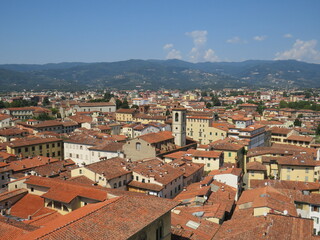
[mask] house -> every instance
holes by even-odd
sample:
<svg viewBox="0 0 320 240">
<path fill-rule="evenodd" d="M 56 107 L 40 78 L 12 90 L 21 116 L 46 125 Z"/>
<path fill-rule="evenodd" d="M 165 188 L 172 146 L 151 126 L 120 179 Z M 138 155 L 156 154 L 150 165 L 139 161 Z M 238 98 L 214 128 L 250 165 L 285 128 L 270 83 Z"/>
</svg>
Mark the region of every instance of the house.
<svg viewBox="0 0 320 240">
<path fill-rule="evenodd" d="M 90 103 L 78 103 L 73 106 L 73 110 L 76 112 L 90 112 L 94 111 L 105 112 L 115 112 L 116 110 L 116 104 L 115 104 L 112 102 L 92 102 Z"/>
<path fill-rule="evenodd" d="M 199 142 L 201 144 L 208 144 L 214 141 L 226 138 L 227 136 L 229 124 L 228 123 L 224 123 L 214 122 L 214 118 L 209 116 L 199 116 L 196 115 L 192 116 L 187 116 L 187 126 L 186 124 L 187 130 L 187 136 L 192 138 Z"/>
<path fill-rule="evenodd" d="M 83 239 L 127 239 L 131 240 L 152 239 L 156 239 L 171 240 L 171 210 L 178 204 L 175 201 L 147 196 L 121 196 L 95 204 L 91 204 L 68 214 L 68 215 L 59 217 L 45 226 L 22 237 L 26 239 L 43 239 L 48 238 L 63 239 L 71 239 L 76 236 Z"/>
<path fill-rule="evenodd" d="M 132 172 L 126 168 L 126 159 L 115 157 L 117 158 L 112 158 L 103 160 L 90 164 L 84 166 L 76 169 L 71 170 L 71 176 L 74 177 L 80 176 L 84 176 L 99 185 L 104 187 L 111 188 L 116 188 L 124 190 L 127 190 L 127 183 L 132 180 Z"/>
<path fill-rule="evenodd" d="M 17 128 L 3 128 L 1 129 L 0 130 L 0 142 L 8 142 L 14 140 L 16 138 L 20 138 L 24 137 L 28 135 L 28 131 Z"/>
<path fill-rule="evenodd" d="M 251 161 L 253 162 L 248 162 L 246 165 L 246 180 L 247 188 L 251 188 L 250 184 L 252 180 L 262 180 L 266 178 L 267 176 L 267 170 L 266 166 L 261 163 L 257 161 Z"/>
<path fill-rule="evenodd" d="M 119 122 L 130 122 L 134 121 L 134 115 L 137 114 L 137 110 L 134 108 L 130 108 L 132 109 L 118 109 L 116 112 L 116 121 Z"/>
<path fill-rule="evenodd" d="M 290 216 L 297 217 L 297 212 L 293 200 L 274 188 L 269 186 L 265 186 L 265 187 L 248 190 L 244 191 L 241 195 L 239 200 L 237 203 L 234 215 L 234 217 L 239 217 L 247 215 L 256 216 L 264 216 L 265 214 L 272 213 L 282 214 Z"/>
<path fill-rule="evenodd" d="M 38 117 L 41 114 L 47 114 L 50 116 L 52 115 L 51 110 L 45 108 L 39 107 L 18 107 L 16 108 L 7 108 L 2 110 L 2 112 L 8 115 L 10 115 L 14 118 L 25 119 L 23 120 L 29 119 L 34 117 Z"/>
<path fill-rule="evenodd" d="M 139 162 L 135 162 L 131 169 L 133 177 L 131 182 L 128 185 L 128 191 L 140 192 L 145 193 L 149 195 L 154 195 L 160 197 L 169 198 L 173 198 L 182 191 L 183 187 L 183 179 L 184 172 L 177 167 L 165 163 L 157 158 L 146 159 Z"/>
<path fill-rule="evenodd" d="M 0 112 L 0 130 L 1 128 L 10 127 L 11 125 L 11 116 L 8 114 L 1 114 Z"/>
<path fill-rule="evenodd" d="M 223 156 L 223 152 L 219 151 L 204 151 L 196 150 L 198 151 L 194 151 L 192 155 L 192 162 L 196 163 L 200 163 L 205 165 L 204 167 L 204 171 L 210 171 L 219 169 L 223 164 L 224 162 Z"/>
<path fill-rule="evenodd" d="M 11 191 L 17 189 L 24 189 L 28 190 L 28 194 L 25 196 L 32 195 L 36 195 L 44 199 L 42 207 L 48 208 L 57 211 L 61 214 L 64 215 L 86 205 L 90 203 L 96 203 L 104 201 L 107 199 L 107 192 L 103 190 L 95 188 L 85 186 L 62 180 L 53 178 L 47 178 L 35 176 L 28 176 L 8 183 L 8 190 Z"/>
<path fill-rule="evenodd" d="M 227 138 L 223 140 L 218 140 L 209 144 L 208 148 L 211 150 L 216 150 L 223 151 L 224 155 L 224 163 L 229 163 L 241 168 L 244 168 L 244 159 L 245 145 L 240 143 L 239 141 L 235 141 L 235 140 L 231 138 Z"/>
<path fill-rule="evenodd" d="M 55 137 L 50 137 L 46 138 L 25 138 L 9 142 L 9 144 L 7 147 L 7 152 L 21 157 L 37 156 L 41 156 L 57 158 L 62 158 L 63 156 L 63 140 Z"/>
<path fill-rule="evenodd" d="M 146 158 L 155 158 L 158 153 L 167 151 L 175 149 L 176 147 L 174 143 L 174 138 L 171 131 L 163 131 L 162 132 L 152 133 L 146 134 L 130 140 L 126 142 L 123 146 L 123 150 L 126 157 L 134 161 Z"/>
<path fill-rule="evenodd" d="M 237 201 L 242 191 L 243 180 L 243 176 L 242 169 L 240 168 L 221 168 L 218 170 L 214 170 L 210 172 L 209 172 L 208 176 L 214 177 L 213 178 L 213 180 L 216 181 L 223 183 L 227 185 L 236 189 L 237 190 L 235 198 L 236 202 Z"/>
<path fill-rule="evenodd" d="M 237 218 L 232 218 L 231 220 L 224 222 L 215 235 L 213 239 L 223 239 L 227 240 L 238 239 L 250 239 L 248 240 L 262 239 L 315 239 L 312 233 L 312 220 L 285 215 L 273 214 L 272 213 L 265 216 L 253 217 L 255 216 L 246 216 L 242 215 Z"/>
</svg>

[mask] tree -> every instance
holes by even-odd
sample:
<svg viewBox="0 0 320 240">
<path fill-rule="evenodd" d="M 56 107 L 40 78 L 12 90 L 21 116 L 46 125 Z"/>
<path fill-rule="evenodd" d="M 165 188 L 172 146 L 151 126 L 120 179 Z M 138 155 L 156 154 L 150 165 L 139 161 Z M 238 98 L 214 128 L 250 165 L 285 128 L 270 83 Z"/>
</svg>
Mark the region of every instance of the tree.
<svg viewBox="0 0 320 240">
<path fill-rule="evenodd" d="M 34 117 L 34 119 L 42 121 L 48 120 L 52 120 L 56 118 L 52 117 L 51 117 L 46 113 L 40 113 L 38 117 Z"/>
<path fill-rule="evenodd" d="M 48 97 L 45 97 L 42 103 L 43 106 L 47 106 L 50 105 L 50 101 L 49 101 Z"/>
<path fill-rule="evenodd" d="M 297 117 L 294 122 L 294 126 L 298 126 L 301 127 L 302 123 Z"/>
<path fill-rule="evenodd" d="M 260 101 L 257 107 L 257 111 L 261 116 L 263 113 L 263 112 L 266 108 L 263 103 L 264 102 Z"/>
<path fill-rule="evenodd" d="M 109 102 L 112 97 L 114 97 L 114 95 L 109 92 L 106 92 L 104 95 L 103 99 L 107 102 Z"/>
<path fill-rule="evenodd" d="M 121 106 L 122 105 L 122 101 L 118 99 L 116 99 L 116 109 L 119 109 Z"/>
<path fill-rule="evenodd" d="M 121 105 L 121 108 L 125 109 L 129 109 L 129 105 L 127 99 L 125 98 Z"/>
<path fill-rule="evenodd" d="M 166 116 L 170 116 L 170 112 L 168 108 L 166 111 Z"/>
<path fill-rule="evenodd" d="M 287 102 L 282 100 L 283 101 L 280 101 L 279 107 L 282 108 L 287 108 L 288 107 L 288 103 Z"/>
<path fill-rule="evenodd" d="M 202 93 L 201 91 L 201 96 L 204 97 L 208 96 L 207 92 L 203 91 Z"/>
<path fill-rule="evenodd" d="M 320 135 L 320 125 L 319 123 L 316 129 L 316 135 Z"/>
<path fill-rule="evenodd" d="M 53 115 L 56 115 L 58 113 L 58 109 L 54 108 L 52 108 L 50 109 Z"/>
<path fill-rule="evenodd" d="M 218 95 L 214 95 L 213 97 L 212 95 L 212 100 L 213 106 L 221 106 L 221 103 L 218 97 L 216 96 Z"/>
<path fill-rule="evenodd" d="M 213 105 L 209 102 L 206 103 L 206 108 L 211 108 L 212 106 Z"/>
<path fill-rule="evenodd" d="M 139 106 L 134 104 L 134 105 L 131 106 L 131 108 L 135 108 L 138 109 L 139 107 Z"/>
</svg>

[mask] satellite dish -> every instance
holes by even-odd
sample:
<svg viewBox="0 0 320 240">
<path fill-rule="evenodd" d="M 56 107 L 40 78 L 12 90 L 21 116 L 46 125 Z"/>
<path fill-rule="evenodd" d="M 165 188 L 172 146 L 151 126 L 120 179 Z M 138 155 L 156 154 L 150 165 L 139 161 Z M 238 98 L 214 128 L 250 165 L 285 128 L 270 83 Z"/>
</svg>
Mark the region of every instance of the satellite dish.
<svg viewBox="0 0 320 240">
<path fill-rule="evenodd" d="M 263 214 L 265 218 L 267 216 L 267 212 L 265 212 Z"/>
<path fill-rule="evenodd" d="M 283 214 L 286 215 L 288 214 L 288 211 L 286 210 L 284 210 Z"/>
</svg>

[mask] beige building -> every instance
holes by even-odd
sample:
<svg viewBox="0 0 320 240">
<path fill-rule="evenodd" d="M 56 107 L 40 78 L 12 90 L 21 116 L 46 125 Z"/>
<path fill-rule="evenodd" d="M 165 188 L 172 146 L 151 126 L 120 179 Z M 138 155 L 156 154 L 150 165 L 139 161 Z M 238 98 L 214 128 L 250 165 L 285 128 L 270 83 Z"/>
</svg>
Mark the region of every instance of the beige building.
<svg viewBox="0 0 320 240">
<path fill-rule="evenodd" d="M 247 184 L 246 188 L 250 188 L 251 187 L 250 184 L 251 180 L 262 180 L 266 178 L 267 176 L 267 170 L 266 166 L 259 162 L 255 161 L 247 163 L 246 168 L 247 173 L 246 174 L 246 184 Z"/>
<path fill-rule="evenodd" d="M 94 163 L 75 169 L 71 170 L 71 176 L 74 177 L 80 176 L 84 176 L 101 186 L 109 188 L 117 188 L 123 190 L 127 190 L 127 183 L 132 180 L 132 172 L 127 169 L 126 164 L 126 160 L 122 158 L 111 158 Z"/>
<path fill-rule="evenodd" d="M 8 190 L 12 191 L 16 189 L 24 189 L 28 190 L 28 193 L 34 195 L 44 198 L 44 207 L 55 210 L 61 214 L 66 214 L 86 205 L 92 203 L 96 203 L 101 202 L 107 199 L 107 193 L 102 190 L 94 188 L 81 186 L 77 184 L 56 179 L 33 176 L 28 176 L 23 178 L 13 181 L 8 184 Z"/>
<path fill-rule="evenodd" d="M 128 158 L 134 161 L 140 160 L 146 158 L 154 158 L 157 154 L 175 149 L 176 147 L 174 143 L 174 138 L 171 131 L 162 131 L 157 133 L 152 133 L 146 134 L 136 138 L 127 141 L 125 145 L 123 145 L 123 150 L 126 158 Z"/>
<path fill-rule="evenodd" d="M 173 198 L 179 193 L 183 190 L 184 179 L 183 175 L 185 174 L 180 169 L 169 164 L 163 162 L 157 158 L 147 159 L 143 161 L 136 163 L 132 170 L 133 179 L 128 185 L 128 190 L 131 191 L 145 193 L 149 195 L 152 195 L 165 198 Z"/>
<path fill-rule="evenodd" d="M 118 109 L 116 112 L 116 121 L 119 122 L 130 122 L 134 121 L 134 115 L 137 114 L 137 110 L 134 108 L 130 108 L 132 109 Z"/>
<path fill-rule="evenodd" d="M 223 152 L 219 151 L 202 151 L 198 150 L 194 152 L 193 153 L 192 158 L 192 162 L 204 164 L 204 171 L 210 171 L 219 169 L 223 164 L 224 162 L 223 156 Z"/>
<path fill-rule="evenodd" d="M 187 136 L 192 138 L 197 141 L 201 144 L 208 144 L 215 141 L 226 138 L 228 133 L 228 127 L 231 125 L 227 123 L 217 122 L 213 122 L 213 117 L 203 116 L 187 116 Z"/>
<path fill-rule="evenodd" d="M 7 152 L 11 154 L 14 154 L 20 157 L 39 156 L 51 157 L 56 158 L 63 158 L 63 140 L 58 138 L 52 137 L 50 138 L 35 138 L 21 139 L 14 141 L 10 142 L 10 143 L 7 147 Z"/>
</svg>

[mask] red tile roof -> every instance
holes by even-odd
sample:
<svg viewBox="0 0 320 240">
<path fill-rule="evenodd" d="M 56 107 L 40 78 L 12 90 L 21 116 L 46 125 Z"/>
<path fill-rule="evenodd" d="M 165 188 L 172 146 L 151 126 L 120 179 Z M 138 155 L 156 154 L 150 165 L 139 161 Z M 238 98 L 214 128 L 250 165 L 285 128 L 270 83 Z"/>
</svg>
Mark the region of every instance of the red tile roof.
<svg viewBox="0 0 320 240">
<path fill-rule="evenodd" d="M 126 161 L 125 159 L 116 157 L 117 158 L 112 158 L 87 165 L 84 168 L 88 169 L 95 173 L 102 175 L 108 180 L 112 179 L 131 173 L 131 171 L 127 170 L 126 169 Z"/>
<path fill-rule="evenodd" d="M 262 163 L 255 161 L 251 162 L 248 162 L 246 166 L 247 170 L 263 171 L 264 171 L 268 170 L 265 168 L 267 167 L 262 164 Z"/>
<path fill-rule="evenodd" d="M 67 203 L 71 202 L 75 198 L 79 196 L 91 199 L 98 201 L 104 201 L 107 197 L 107 192 L 97 189 L 80 185 L 78 184 L 57 179 L 40 177 L 34 176 L 30 176 L 25 182 L 26 184 L 39 186 L 44 187 L 49 189 L 42 197 Z"/>
<path fill-rule="evenodd" d="M 13 216 L 19 217 L 20 218 L 27 219 L 29 215 L 30 216 L 32 217 L 35 216 L 39 216 L 53 212 L 55 212 L 55 210 L 49 209 L 44 207 L 44 200 L 41 196 L 31 194 L 27 194 L 20 200 L 12 206 L 10 214 Z"/>
<path fill-rule="evenodd" d="M 112 240 L 128 239 L 175 207 L 178 203 L 171 200 L 148 196 L 141 197 L 135 196 L 123 196 L 121 197 L 115 198 L 96 204 L 90 204 L 74 211 L 57 219 L 46 226 L 25 236 L 25 239 L 72 239 L 76 236 L 82 239 L 114 239 Z"/>
<path fill-rule="evenodd" d="M 141 139 L 149 143 L 157 143 L 169 140 L 174 139 L 174 138 L 171 131 L 159 131 L 161 132 L 154 133 L 150 133 L 143 135 L 137 138 L 140 139 Z"/>
</svg>

